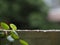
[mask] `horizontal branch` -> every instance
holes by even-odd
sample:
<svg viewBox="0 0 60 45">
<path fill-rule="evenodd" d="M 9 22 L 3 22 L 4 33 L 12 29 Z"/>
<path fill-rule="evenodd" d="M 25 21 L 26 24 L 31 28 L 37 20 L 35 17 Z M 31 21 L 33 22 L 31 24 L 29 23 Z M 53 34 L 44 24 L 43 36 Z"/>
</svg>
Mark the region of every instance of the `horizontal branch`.
<svg viewBox="0 0 60 45">
<path fill-rule="evenodd" d="M 35 31 L 40 32 L 60 32 L 60 30 L 15 30 L 18 31 L 23 31 L 28 32 L 26 31 L 33 32 Z M 3 30 L 1 29 L 0 31 L 13 31 L 11 30 Z"/>
</svg>

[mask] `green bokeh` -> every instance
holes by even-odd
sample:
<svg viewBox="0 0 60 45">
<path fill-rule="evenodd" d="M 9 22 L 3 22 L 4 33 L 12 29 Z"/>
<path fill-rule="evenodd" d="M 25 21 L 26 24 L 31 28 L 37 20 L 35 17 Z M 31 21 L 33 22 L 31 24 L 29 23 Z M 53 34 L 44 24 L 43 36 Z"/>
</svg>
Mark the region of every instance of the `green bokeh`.
<svg viewBox="0 0 60 45">
<path fill-rule="evenodd" d="M 10 1 L 6 0 L 0 0 L 0 21 L 2 21 L 6 22 L 7 20 L 7 22 L 15 24 L 18 28 L 19 29 L 60 29 L 60 23 L 56 23 L 50 22 L 47 21 L 46 18 L 48 12 L 48 8 L 49 9 L 47 5 L 44 5 L 46 4 L 42 1 L 44 0 L 8 0 Z"/>
</svg>

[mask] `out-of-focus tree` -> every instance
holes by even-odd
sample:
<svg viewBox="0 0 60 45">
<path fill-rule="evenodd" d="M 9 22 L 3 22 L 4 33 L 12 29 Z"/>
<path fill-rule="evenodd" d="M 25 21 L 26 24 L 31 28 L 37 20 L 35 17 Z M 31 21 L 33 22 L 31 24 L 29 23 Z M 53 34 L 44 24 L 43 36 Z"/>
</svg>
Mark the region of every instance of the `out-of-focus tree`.
<svg viewBox="0 0 60 45">
<path fill-rule="evenodd" d="M 59 23 L 48 22 L 46 19 L 48 11 L 48 6 L 46 5 L 45 4 L 43 0 L 0 0 L 0 21 L 8 22 L 9 23 L 13 23 L 20 29 L 60 29 Z"/>
</svg>

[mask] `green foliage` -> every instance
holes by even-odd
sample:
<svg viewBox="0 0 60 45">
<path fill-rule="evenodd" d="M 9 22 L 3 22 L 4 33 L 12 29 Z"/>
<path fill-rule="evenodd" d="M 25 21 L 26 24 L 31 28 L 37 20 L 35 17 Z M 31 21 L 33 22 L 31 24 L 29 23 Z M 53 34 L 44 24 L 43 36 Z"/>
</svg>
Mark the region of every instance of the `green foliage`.
<svg viewBox="0 0 60 45">
<path fill-rule="evenodd" d="M 13 6 L 12 7 L 15 12 L 19 11 L 20 7 L 18 3 L 13 3 Z"/>
<path fill-rule="evenodd" d="M 5 21 L 10 22 L 16 24 L 16 26 L 20 29 L 60 29 L 60 24 L 58 23 L 48 22 L 46 19 L 49 7 L 48 9 L 48 6 L 42 1 L 44 0 L 9 0 L 11 1 L 4 0 L 0 0 L 0 21 L 2 21 L 7 22 Z"/>
<path fill-rule="evenodd" d="M 13 30 L 17 30 L 17 28 L 14 24 L 10 24 L 10 26 L 12 29 Z"/>
<path fill-rule="evenodd" d="M 19 41 L 21 45 L 28 45 L 28 44 L 25 40 L 21 40 L 21 38 Z"/>
<path fill-rule="evenodd" d="M 13 32 L 11 32 L 12 39 L 13 37 L 15 40 L 19 39 L 19 36 L 17 35 Z"/>
<path fill-rule="evenodd" d="M 43 4 L 43 0 L 25 0 L 28 2 L 33 5 L 38 5 L 38 6 Z"/>
<path fill-rule="evenodd" d="M 12 22 L 12 23 L 15 23 L 19 29 L 21 28 L 22 29 L 30 28 L 30 29 L 35 27 L 39 27 L 40 28 L 39 24 L 36 23 L 44 24 L 42 23 L 44 21 L 43 19 L 40 19 L 40 21 L 37 21 L 37 23 L 32 22 L 31 16 L 32 16 L 33 19 L 36 15 L 38 18 L 42 18 L 44 16 L 40 17 L 40 16 L 37 16 L 38 14 L 37 12 L 39 12 L 39 15 L 45 15 L 46 12 L 47 12 L 47 6 L 45 6 L 45 3 L 43 2 L 43 0 L 11 0 L 11 1 L 7 1 L 7 0 L 0 0 L 1 2 L 0 3 L 1 3 L 1 8 L 0 9 L 2 10 L 0 11 L 1 13 L 0 13 L 0 18 L 2 22 L 2 20 L 8 20 L 8 22 Z M 31 15 L 31 16 L 30 15 L 33 12 L 33 13 L 35 12 L 35 13 L 37 13 L 37 14 L 34 15 L 34 14 Z M 33 26 L 34 25 L 36 24 L 36 26 Z M 34 21 L 36 22 L 35 20 L 33 20 Z M 3 9 L 2 9 L 3 8 Z M 30 17 L 29 16 L 30 16 Z M 39 20 L 39 19 L 38 19 Z M 32 26 L 32 27 L 31 27 Z"/>
<path fill-rule="evenodd" d="M 6 36 L 5 33 L 0 31 L 1 35 L 0 33 L 0 38 L 4 37 L 5 34 L 6 37 L 5 38 L 7 38 L 7 39 L 8 41 L 13 42 L 11 39 L 11 38 L 15 40 L 19 40 L 20 44 L 24 45 L 28 45 L 29 44 L 25 41 L 20 39 L 20 38 L 17 32 L 16 33 L 17 28 L 14 24 L 10 24 L 11 29 L 12 28 L 11 32 L 8 32 L 11 34 L 7 35 Z M 3 29 L 1 30 L 5 30 L 10 29 L 8 25 L 6 23 L 2 22 L 1 21 L 1 26 Z M 8 37 L 8 36 L 12 36 L 8 38 L 7 37 Z"/>
<path fill-rule="evenodd" d="M 17 29 L 16 25 L 12 24 L 10 24 L 10 28 L 11 27 L 13 31 L 11 31 L 11 36 L 15 39 L 19 39 L 19 37 L 16 31 Z"/>
<path fill-rule="evenodd" d="M 30 14 L 29 18 L 29 22 L 31 27 L 33 27 L 37 28 L 35 27 L 40 28 L 40 25 L 41 27 L 44 23 L 44 19 L 45 20 L 43 16 L 41 16 L 43 15 L 37 12 L 34 12 Z M 42 20 L 43 20 L 43 21 L 42 22 Z M 42 23 L 43 23 L 43 24 L 42 25 Z"/>
<path fill-rule="evenodd" d="M 2 22 L 1 23 L 1 27 L 6 30 L 10 29 L 8 25 L 6 23 Z"/>
</svg>

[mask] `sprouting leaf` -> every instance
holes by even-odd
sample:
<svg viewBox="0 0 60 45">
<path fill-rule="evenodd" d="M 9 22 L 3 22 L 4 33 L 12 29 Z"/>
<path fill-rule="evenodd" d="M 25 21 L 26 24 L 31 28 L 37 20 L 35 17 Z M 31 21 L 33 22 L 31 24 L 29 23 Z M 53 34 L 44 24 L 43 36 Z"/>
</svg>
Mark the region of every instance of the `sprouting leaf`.
<svg viewBox="0 0 60 45">
<path fill-rule="evenodd" d="M 17 30 L 17 29 L 16 25 L 12 24 L 10 24 L 10 26 L 12 29 L 13 30 Z"/>
<path fill-rule="evenodd" d="M 28 45 L 28 44 L 25 40 L 21 40 L 21 38 L 19 41 L 21 45 Z"/>
<path fill-rule="evenodd" d="M 11 36 L 15 39 L 19 39 L 19 36 L 13 32 L 11 32 Z"/>
<path fill-rule="evenodd" d="M 1 27 L 6 30 L 10 29 L 8 25 L 6 23 L 2 22 L 1 23 Z"/>
</svg>

